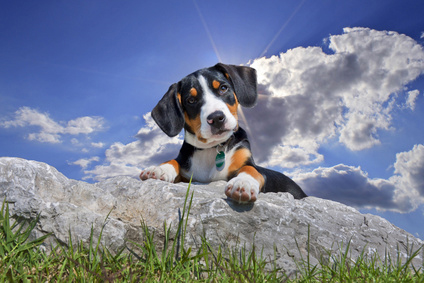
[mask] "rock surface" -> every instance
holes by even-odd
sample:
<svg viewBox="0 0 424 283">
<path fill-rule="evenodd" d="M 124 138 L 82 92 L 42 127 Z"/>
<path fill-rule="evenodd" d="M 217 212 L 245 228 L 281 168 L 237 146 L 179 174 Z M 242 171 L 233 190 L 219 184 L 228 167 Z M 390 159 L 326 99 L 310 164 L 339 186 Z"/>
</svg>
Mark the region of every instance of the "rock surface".
<svg viewBox="0 0 424 283">
<path fill-rule="evenodd" d="M 378 216 L 360 213 L 355 209 L 339 203 L 313 197 L 296 200 L 288 193 L 276 193 L 260 194 L 254 205 L 239 205 L 226 198 L 224 191 L 225 182 L 221 181 L 205 185 L 193 184 L 189 191 L 194 193 L 188 221 L 187 234 L 185 240 L 186 246 L 198 247 L 203 235 L 213 248 L 220 246 L 234 248 L 245 247 L 249 250 L 254 243 L 259 250 L 263 248 L 263 256 L 271 260 L 288 273 L 297 269 L 294 260 L 306 259 L 309 246 L 311 264 L 317 264 L 319 258 L 326 255 L 328 251 L 338 251 L 350 242 L 350 257 L 355 259 L 363 252 L 370 253 L 377 252 L 383 260 L 388 252 L 392 259 L 397 259 L 398 252 L 404 261 L 408 254 L 422 246 L 424 242 Z M 171 224 L 171 235 L 176 235 L 178 223 L 183 209 L 188 185 L 184 183 L 174 184 L 153 180 L 143 181 L 128 177 L 116 177 L 94 184 L 68 179 L 54 168 L 44 163 L 15 158 L 0 158 L 0 198 L 9 202 L 10 212 L 16 219 L 33 219 L 40 213 L 39 223 L 33 233 L 33 238 L 52 232 L 53 236 L 46 243 L 46 249 L 58 242 L 67 244 L 71 234 L 73 243 L 81 242 L 88 244 L 91 228 L 93 227 L 95 242 L 103 226 L 102 244 L 111 251 L 117 251 L 125 247 L 128 239 L 142 244 L 143 235 L 141 224 L 142 219 L 155 233 L 155 240 L 159 247 L 164 234 L 163 223 Z M 422 266 L 422 253 L 414 261 L 415 266 Z"/>
</svg>

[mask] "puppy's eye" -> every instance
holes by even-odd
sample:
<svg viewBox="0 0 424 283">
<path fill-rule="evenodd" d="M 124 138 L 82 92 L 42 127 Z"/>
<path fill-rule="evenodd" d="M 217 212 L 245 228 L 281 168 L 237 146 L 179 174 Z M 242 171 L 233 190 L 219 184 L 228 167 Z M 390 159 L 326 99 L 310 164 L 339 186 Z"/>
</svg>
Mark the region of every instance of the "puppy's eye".
<svg viewBox="0 0 424 283">
<path fill-rule="evenodd" d="M 219 88 L 218 93 L 219 91 L 220 96 L 221 95 L 225 94 L 228 90 L 228 86 L 224 85 L 220 85 Z"/>
<path fill-rule="evenodd" d="M 193 104 L 197 101 L 196 98 L 195 98 L 191 96 L 189 97 L 188 97 L 186 101 L 188 102 L 186 103 Z"/>
</svg>

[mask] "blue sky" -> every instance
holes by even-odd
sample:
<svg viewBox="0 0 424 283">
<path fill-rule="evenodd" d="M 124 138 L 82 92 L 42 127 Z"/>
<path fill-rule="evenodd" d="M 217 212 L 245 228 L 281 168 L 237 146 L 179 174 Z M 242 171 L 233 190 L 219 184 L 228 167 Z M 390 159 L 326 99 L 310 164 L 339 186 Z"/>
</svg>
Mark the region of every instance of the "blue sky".
<svg viewBox="0 0 424 283">
<path fill-rule="evenodd" d="M 45 162 L 55 167 L 68 177 L 92 182 L 116 175 L 136 175 L 144 167 L 176 157 L 182 137 L 169 138 L 156 127 L 149 113 L 171 84 L 195 70 L 213 65 L 218 62 L 249 65 L 257 69 L 260 93 L 258 105 L 251 109 L 243 109 L 241 124 L 249 131 L 256 162 L 286 173 L 295 179 L 309 195 L 335 200 L 355 207 L 361 211 L 379 215 L 416 236 L 424 238 L 424 208 L 424 132 L 421 125 L 424 120 L 424 22 L 422 1 L 278 1 L 0 1 L 0 156 L 13 156 Z"/>
</svg>

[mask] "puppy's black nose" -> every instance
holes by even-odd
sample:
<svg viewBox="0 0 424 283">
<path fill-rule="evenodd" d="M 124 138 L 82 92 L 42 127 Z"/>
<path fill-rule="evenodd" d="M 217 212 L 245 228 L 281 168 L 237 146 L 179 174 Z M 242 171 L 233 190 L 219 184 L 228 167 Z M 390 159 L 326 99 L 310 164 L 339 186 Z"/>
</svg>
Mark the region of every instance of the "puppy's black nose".
<svg viewBox="0 0 424 283">
<path fill-rule="evenodd" d="M 217 111 L 215 112 L 214 112 L 207 117 L 207 120 L 208 124 L 216 128 L 221 128 L 223 125 L 226 119 L 225 114 L 221 111 Z"/>
</svg>

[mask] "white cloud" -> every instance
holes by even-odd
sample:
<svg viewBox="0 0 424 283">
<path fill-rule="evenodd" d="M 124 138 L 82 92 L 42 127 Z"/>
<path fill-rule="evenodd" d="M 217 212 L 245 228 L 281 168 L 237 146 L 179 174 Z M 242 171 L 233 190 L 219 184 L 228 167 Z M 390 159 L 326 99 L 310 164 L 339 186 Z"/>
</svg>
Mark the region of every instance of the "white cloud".
<svg viewBox="0 0 424 283">
<path fill-rule="evenodd" d="M 405 86 L 424 72 L 424 52 L 422 46 L 409 37 L 395 32 L 379 31 L 366 28 L 345 28 L 343 34 L 330 36 L 326 41 L 334 54 L 327 54 L 319 47 L 298 47 L 276 56 L 256 59 L 250 64 L 258 71 L 258 80 L 261 97 L 256 108 L 244 110 L 251 134 L 254 152 L 257 160 L 264 166 L 278 165 L 283 168 L 321 162 L 323 158 L 318 152 L 319 147 L 330 138 L 338 137 L 339 141 L 351 150 L 361 150 L 380 144 L 378 131 L 392 129 L 392 111 L 395 106 L 396 94 L 403 95 Z M 418 92 L 412 91 L 408 93 L 407 105 L 412 109 Z"/>
<path fill-rule="evenodd" d="M 394 175 L 387 179 L 376 178 L 372 179 L 359 167 L 345 165 L 341 164 L 327 168 L 320 167 L 308 173 L 297 173 L 294 179 L 311 195 L 337 201 L 359 208 L 376 208 L 382 210 L 389 210 L 401 212 L 407 212 L 415 210 L 418 206 L 424 203 L 424 146 L 420 144 L 414 146 L 412 150 L 405 152 L 398 153 L 394 165 Z"/>
<path fill-rule="evenodd" d="M 140 129 L 136 136 L 138 140 L 125 145 L 119 142 L 115 143 L 106 150 L 106 160 L 105 164 L 97 166 L 93 169 L 84 172 L 96 180 L 100 180 L 115 176 L 126 175 L 138 177 L 142 169 L 152 165 L 156 165 L 177 157 L 180 148 L 183 140 L 179 137 L 170 138 L 160 130 L 152 118 L 149 112 L 143 116 L 146 125 Z"/>
<path fill-rule="evenodd" d="M 28 107 L 22 107 L 15 112 L 15 119 L 7 121 L 1 122 L 0 125 L 5 128 L 13 127 L 17 127 L 36 126 L 41 128 L 40 133 L 31 133 L 27 136 L 29 140 L 36 140 L 41 142 L 56 143 L 60 143 L 60 136 L 59 134 L 63 132 L 64 128 L 59 124 L 50 118 L 47 113 L 41 113 L 36 110 L 32 109 Z"/>
<path fill-rule="evenodd" d="M 29 133 L 27 137 L 30 140 L 35 140 L 40 142 L 55 143 L 62 143 L 61 137 L 65 134 L 75 135 L 82 134 L 88 134 L 105 129 L 104 128 L 104 119 L 101 117 L 92 117 L 88 116 L 84 117 L 80 117 L 74 120 L 70 120 L 69 122 L 57 122 L 50 118 L 48 113 L 41 113 L 37 110 L 26 107 L 20 107 L 15 113 L 14 119 L 4 121 L 0 122 L 0 126 L 5 128 L 16 127 L 26 127 L 31 126 L 40 127 L 39 132 Z M 75 139 L 72 139 L 72 143 L 79 142 Z"/>
<path fill-rule="evenodd" d="M 415 191 L 422 197 L 424 197 L 424 147 L 421 143 L 417 145 L 415 145 L 411 151 L 398 153 L 396 156 L 396 161 L 394 165 L 395 170 L 395 174 L 402 176 L 401 182 L 403 187 L 408 188 L 411 192 L 411 190 Z"/>
<path fill-rule="evenodd" d="M 360 167 L 351 166 L 340 164 L 335 166 L 327 168 L 321 167 L 315 169 L 311 172 L 298 174 L 294 178 L 307 193 L 311 195 L 341 202 L 354 207 L 378 207 L 386 209 L 393 209 L 396 207 L 393 201 L 394 187 L 389 186 L 382 190 L 382 188 L 385 183 L 381 180 L 370 180 L 366 172 L 362 171 Z"/>
<path fill-rule="evenodd" d="M 283 166 L 289 168 L 295 167 L 299 164 L 308 165 L 314 163 L 318 163 L 323 161 L 324 159 L 323 155 L 317 153 L 313 145 L 309 147 L 305 147 L 287 146 L 277 145 L 279 146 L 274 146 L 271 152 L 267 162 L 267 166 L 282 166 L 281 161 L 284 160 Z"/>
<path fill-rule="evenodd" d="M 103 129 L 104 121 L 105 120 L 101 117 L 92 117 L 86 116 L 84 117 L 80 117 L 74 120 L 70 120 L 64 128 L 63 133 L 68 134 L 74 135 L 83 134 L 89 134 L 93 132 L 98 131 Z"/>
<path fill-rule="evenodd" d="M 419 90 L 413 90 L 408 92 L 408 96 L 406 102 L 406 107 L 411 109 L 412 110 L 416 109 L 415 108 L 415 106 L 416 100 L 419 95 Z"/>
<path fill-rule="evenodd" d="M 95 156 L 88 159 L 80 159 L 78 160 L 73 162 L 69 162 L 70 165 L 76 165 L 81 166 L 82 169 L 86 169 L 90 163 L 94 162 L 98 162 L 99 161 L 99 157 Z"/>
<path fill-rule="evenodd" d="M 102 148 L 106 145 L 104 143 L 100 142 L 94 143 L 96 142 L 92 142 L 91 145 L 93 147 L 98 148 Z"/>
</svg>

